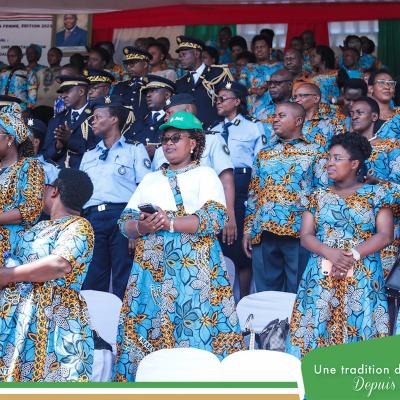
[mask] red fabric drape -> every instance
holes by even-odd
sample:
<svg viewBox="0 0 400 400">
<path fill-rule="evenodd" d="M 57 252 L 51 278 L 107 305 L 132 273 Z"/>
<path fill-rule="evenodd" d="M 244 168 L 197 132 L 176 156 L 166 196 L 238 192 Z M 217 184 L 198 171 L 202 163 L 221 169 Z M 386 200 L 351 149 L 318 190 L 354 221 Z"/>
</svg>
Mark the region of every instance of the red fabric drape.
<svg viewBox="0 0 400 400">
<path fill-rule="evenodd" d="M 98 14 L 93 16 L 93 42 L 100 40 L 112 40 L 112 29 L 124 28 L 158 26 L 191 25 L 242 24 L 279 23 L 289 23 L 288 39 L 299 34 L 305 29 L 314 28 L 317 35 L 316 39 L 320 43 L 328 43 L 327 21 L 338 21 L 400 19 L 400 3 L 357 3 L 291 4 L 274 4 L 252 5 L 237 4 L 229 5 L 184 5 L 157 7 Z"/>
</svg>

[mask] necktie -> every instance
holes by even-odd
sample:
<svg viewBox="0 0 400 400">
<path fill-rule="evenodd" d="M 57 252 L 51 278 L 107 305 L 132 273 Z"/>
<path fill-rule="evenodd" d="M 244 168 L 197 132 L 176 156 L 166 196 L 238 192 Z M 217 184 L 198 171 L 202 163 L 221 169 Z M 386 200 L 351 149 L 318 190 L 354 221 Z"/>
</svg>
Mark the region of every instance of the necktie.
<svg viewBox="0 0 400 400">
<path fill-rule="evenodd" d="M 107 158 L 109 152 L 109 148 L 105 148 L 107 149 L 103 149 L 101 155 L 99 157 L 100 160 L 105 161 Z"/>
<path fill-rule="evenodd" d="M 73 126 L 77 120 L 79 116 L 79 113 L 77 111 L 73 111 L 71 117 L 71 122 Z"/>
<path fill-rule="evenodd" d="M 64 37 L 64 41 L 65 41 L 70 37 L 72 32 L 68 30 L 65 30 Z"/>
<path fill-rule="evenodd" d="M 160 112 L 155 112 L 152 116 L 152 125 L 154 125 L 158 122 L 158 118 L 160 114 Z"/>
<path fill-rule="evenodd" d="M 228 138 L 229 132 L 228 128 L 233 125 L 233 123 L 229 121 L 228 122 L 223 124 L 223 127 L 222 136 L 224 139 L 227 144 L 228 142 Z"/>
</svg>

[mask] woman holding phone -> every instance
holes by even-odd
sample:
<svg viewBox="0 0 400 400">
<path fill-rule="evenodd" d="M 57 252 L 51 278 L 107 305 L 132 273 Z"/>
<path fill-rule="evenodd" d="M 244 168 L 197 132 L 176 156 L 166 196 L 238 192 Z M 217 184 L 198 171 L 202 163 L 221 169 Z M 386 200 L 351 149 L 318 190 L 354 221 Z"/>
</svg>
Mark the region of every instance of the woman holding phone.
<svg viewBox="0 0 400 400">
<path fill-rule="evenodd" d="M 371 155 L 371 145 L 365 137 L 349 133 L 344 135 L 336 136 L 331 141 L 327 171 L 330 179 L 334 182 L 332 186 L 318 190 L 311 195 L 309 209 L 303 215 L 300 237 L 302 245 L 312 253 L 298 290 L 291 321 L 290 331 L 286 351 L 300 358 L 315 348 L 370 339 L 389 335 L 389 315 L 379 251 L 393 241 L 393 218 L 389 206 L 390 200 L 387 188 L 380 184 L 374 185 L 365 183 L 366 168 L 364 163 Z"/>
<path fill-rule="evenodd" d="M 117 355 L 113 378 L 117 381 L 134 381 L 138 365 L 142 358 L 152 352 L 163 348 L 192 347 L 210 351 L 221 358 L 244 347 L 231 289 L 223 263 L 223 255 L 216 237 L 222 229 L 227 218 L 223 187 L 214 170 L 198 165 L 205 143 L 201 122 L 192 114 L 184 111 L 176 113 L 160 128 L 163 132 L 161 140 L 165 156 L 169 163 L 163 166 L 162 170 L 146 175 L 134 193 L 122 215 L 119 223 L 121 232 L 129 238 L 137 239 L 134 260 L 122 308 L 117 340 Z"/>
</svg>

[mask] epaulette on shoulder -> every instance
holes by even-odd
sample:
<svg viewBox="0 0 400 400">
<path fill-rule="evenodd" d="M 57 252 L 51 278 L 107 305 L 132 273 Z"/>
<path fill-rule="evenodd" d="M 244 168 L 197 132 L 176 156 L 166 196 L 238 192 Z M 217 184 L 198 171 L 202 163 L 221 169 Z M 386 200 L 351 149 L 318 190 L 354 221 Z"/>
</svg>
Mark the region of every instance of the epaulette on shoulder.
<svg viewBox="0 0 400 400">
<path fill-rule="evenodd" d="M 249 115 L 244 115 L 243 117 L 247 120 L 255 123 L 258 122 L 259 122 L 259 120 L 253 116 Z"/>
<path fill-rule="evenodd" d="M 137 146 L 141 144 L 141 142 L 137 141 L 132 138 L 129 138 L 125 137 L 125 141 L 127 144 L 131 144 Z"/>
</svg>

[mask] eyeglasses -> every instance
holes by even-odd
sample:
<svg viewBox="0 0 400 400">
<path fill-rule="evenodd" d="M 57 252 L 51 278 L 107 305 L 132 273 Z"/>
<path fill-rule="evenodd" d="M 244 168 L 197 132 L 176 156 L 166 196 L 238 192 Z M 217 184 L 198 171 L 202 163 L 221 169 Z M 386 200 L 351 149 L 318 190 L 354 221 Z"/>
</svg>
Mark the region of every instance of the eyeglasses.
<svg viewBox="0 0 400 400">
<path fill-rule="evenodd" d="M 335 155 L 328 157 L 328 161 L 332 161 L 336 163 L 336 162 L 345 161 L 349 161 L 352 159 L 350 158 L 345 158 Z"/>
<path fill-rule="evenodd" d="M 233 99 L 237 99 L 237 97 L 226 97 L 226 98 L 218 96 L 217 98 L 216 96 L 216 103 L 222 103 L 228 100 Z"/>
<path fill-rule="evenodd" d="M 385 87 L 386 85 L 392 88 L 396 87 L 397 81 L 393 80 L 377 80 L 373 83 L 376 84 L 377 84 L 382 87 Z"/>
<path fill-rule="evenodd" d="M 289 82 L 293 82 L 290 80 L 283 80 L 279 81 L 275 80 L 269 80 L 271 81 L 267 81 L 268 86 L 280 86 L 284 83 Z"/>
<path fill-rule="evenodd" d="M 303 99 L 308 97 L 309 96 L 313 96 L 316 94 L 306 93 L 300 93 L 296 95 L 293 95 L 291 99 L 291 100 L 296 101 L 297 99 L 298 98 Z"/>
<path fill-rule="evenodd" d="M 182 135 L 181 133 L 176 133 L 170 136 L 161 136 L 160 138 L 160 142 L 164 145 L 168 143 L 170 141 L 175 144 L 179 142 L 182 138 L 183 137 L 190 137 L 186 135 Z"/>
</svg>

